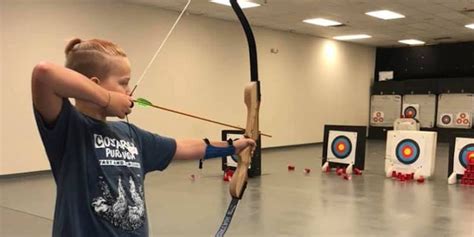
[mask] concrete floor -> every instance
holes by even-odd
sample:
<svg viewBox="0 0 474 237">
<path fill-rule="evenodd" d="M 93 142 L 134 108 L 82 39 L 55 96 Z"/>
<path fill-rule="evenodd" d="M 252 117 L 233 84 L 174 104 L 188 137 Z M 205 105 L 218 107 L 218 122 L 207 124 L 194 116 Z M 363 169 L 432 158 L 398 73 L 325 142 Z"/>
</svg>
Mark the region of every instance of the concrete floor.
<svg viewBox="0 0 474 237">
<path fill-rule="evenodd" d="M 263 176 L 251 179 L 244 197 L 237 209 L 232 223 L 226 236 L 385 236 L 404 237 L 408 236 L 425 237 L 461 236 L 474 237 L 474 188 L 458 185 L 447 186 L 448 145 L 442 144 L 438 145 L 435 174 L 432 180 L 421 184 L 415 182 L 401 183 L 384 177 L 384 157 L 385 143 L 381 141 L 367 141 L 366 170 L 362 176 L 354 176 L 352 181 L 344 180 L 335 174 L 325 174 L 320 171 L 322 145 L 311 145 L 299 147 L 263 150 Z M 149 174 L 146 180 L 145 188 L 150 228 L 150 236 L 213 236 L 221 223 L 225 211 L 230 200 L 227 183 L 223 182 L 220 167 L 220 160 L 206 161 L 203 172 L 198 171 L 197 162 L 175 162 L 165 172 Z M 14 177 L 0 177 L 1 198 L 0 203 L 0 236 L 51 236 L 51 231 L 55 191 L 55 186 L 51 174 L 45 173 Z M 296 165 L 296 170 L 292 172 L 286 171 L 289 163 Z M 309 175 L 305 175 L 302 170 L 307 167 L 313 169 Z M 191 173 L 199 177 L 194 182 L 190 178 Z"/>
</svg>

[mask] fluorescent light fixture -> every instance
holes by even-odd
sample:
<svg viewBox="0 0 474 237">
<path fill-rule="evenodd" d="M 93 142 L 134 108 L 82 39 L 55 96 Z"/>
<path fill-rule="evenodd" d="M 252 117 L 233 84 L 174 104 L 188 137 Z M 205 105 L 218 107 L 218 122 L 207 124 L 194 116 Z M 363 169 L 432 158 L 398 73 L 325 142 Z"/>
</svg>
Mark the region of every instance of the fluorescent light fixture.
<svg viewBox="0 0 474 237">
<path fill-rule="evenodd" d="M 382 19 L 387 20 L 395 19 L 404 18 L 405 16 L 398 13 L 387 10 L 382 10 L 378 11 L 366 12 L 365 14 L 370 16 Z"/>
<path fill-rule="evenodd" d="M 261 5 L 253 2 L 247 1 L 243 1 L 239 0 L 237 1 L 239 5 L 242 9 L 247 8 L 257 7 Z M 211 2 L 223 5 L 231 6 L 230 1 L 228 0 L 210 0 L 210 2 Z"/>
<path fill-rule="evenodd" d="M 342 25 L 342 23 L 335 21 L 330 20 L 322 18 L 312 18 L 314 19 L 309 19 L 303 20 L 303 22 L 316 25 L 328 27 L 326 26 L 333 26 Z"/>
<path fill-rule="evenodd" d="M 333 37 L 333 39 L 340 40 L 353 40 L 362 39 L 371 38 L 371 36 L 370 35 L 362 34 L 358 34 L 354 35 L 349 35 L 339 36 Z"/>
<path fill-rule="evenodd" d="M 474 29 L 474 23 L 472 24 L 465 25 L 465 27 L 472 29 Z"/>
<path fill-rule="evenodd" d="M 424 42 L 419 40 L 413 39 L 407 39 L 403 40 L 400 40 L 397 42 L 410 45 L 422 45 L 426 43 Z"/>
</svg>

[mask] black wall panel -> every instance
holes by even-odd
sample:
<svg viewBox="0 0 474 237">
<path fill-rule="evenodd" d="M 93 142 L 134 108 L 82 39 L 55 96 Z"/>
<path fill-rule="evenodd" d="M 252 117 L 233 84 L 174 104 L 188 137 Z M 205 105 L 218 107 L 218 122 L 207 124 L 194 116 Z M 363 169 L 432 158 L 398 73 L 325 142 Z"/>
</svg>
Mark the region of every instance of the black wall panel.
<svg viewBox="0 0 474 237">
<path fill-rule="evenodd" d="M 465 43 L 444 44 L 425 46 L 394 48 L 377 48 L 376 57 L 376 61 L 375 80 L 378 81 L 378 71 L 394 71 L 394 80 L 420 79 L 441 78 L 470 77 L 474 77 L 474 42 L 463 42 Z"/>
</svg>

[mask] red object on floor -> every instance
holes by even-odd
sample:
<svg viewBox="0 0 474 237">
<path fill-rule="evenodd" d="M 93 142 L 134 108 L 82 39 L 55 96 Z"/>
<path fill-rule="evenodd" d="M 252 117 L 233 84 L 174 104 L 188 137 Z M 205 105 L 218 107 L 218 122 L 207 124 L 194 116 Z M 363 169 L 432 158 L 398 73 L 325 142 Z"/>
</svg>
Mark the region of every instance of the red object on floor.
<svg viewBox="0 0 474 237">
<path fill-rule="evenodd" d="M 397 176 L 397 172 L 396 171 L 392 171 L 392 176 L 391 174 L 392 178 L 396 178 Z"/>
<path fill-rule="evenodd" d="M 294 171 L 295 170 L 295 166 L 291 165 L 288 165 L 288 171 Z"/>
<path fill-rule="evenodd" d="M 461 184 L 466 185 L 474 186 L 474 156 L 473 158 L 469 158 L 468 166 L 467 167 L 464 173 L 464 174 L 461 179 Z"/>
<path fill-rule="evenodd" d="M 191 174 L 190 177 L 190 179 L 194 181 L 196 178 L 197 177 L 193 174 Z"/>
<path fill-rule="evenodd" d="M 344 173 L 344 169 L 339 167 L 336 169 L 337 176 L 338 174 L 339 176 L 343 174 Z"/>
<path fill-rule="evenodd" d="M 425 180 L 423 176 L 420 176 L 417 180 L 418 183 L 423 183 Z"/>
<path fill-rule="evenodd" d="M 353 171 L 355 175 L 362 175 L 362 171 L 360 169 L 356 168 L 354 168 Z"/>
<path fill-rule="evenodd" d="M 226 182 L 230 181 L 233 175 L 234 171 L 229 169 L 230 170 L 226 170 L 223 177 L 223 181 L 227 181 Z"/>
<path fill-rule="evenodd" d="M 309 174 L 311 171 L 311 169 L 307 168 L 305 168 L 304 171 L 305 174 Z"/>
<path fill-rule="evenodd" d="M 327 173 L 331 172 L 331 167 L 328 165 L 325 170 L 326 174 Z"/>
</svg>

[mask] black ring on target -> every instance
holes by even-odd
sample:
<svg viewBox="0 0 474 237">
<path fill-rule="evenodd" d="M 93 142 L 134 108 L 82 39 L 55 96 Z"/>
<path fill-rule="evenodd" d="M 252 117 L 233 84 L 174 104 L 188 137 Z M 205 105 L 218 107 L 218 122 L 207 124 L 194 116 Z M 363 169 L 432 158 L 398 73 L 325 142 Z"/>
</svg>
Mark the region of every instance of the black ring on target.
<svg viewBox="0 0 474 237">
<path fill-rule="evenodd" d="M 467 168 L 469 162 L 468 157 L 469 159 L 469 155 L 474 156 L 474 143 L 472 143 L 467 145 L 462 148 L 459 154 L 459 161 L 464 168 Z"/>
<path fill-rule="evenodd" d="M 417 112 L 416 108 L 412 106 L 409 106 L 405 108 L 404 113 L 404 117 L 407 118 L 415 118 L 417 114 Z M 411 112 L 411 115 L 408 115 L 409 112 Z"/>
<path fill-rule="evenodd" d="M 396 151 L 396 156 L 398 160 L 402 163 L 407 165 L 412 164 L 418 160 L 420 154 L 420 150 L 419 146 L 417 142 L 411 139 L 405 139 L 401 141 L 397 144 Z"/>
<path fill-rule="evenodd" d="M 344 159 L 348 157 L 352 150 L 352 144 L 350 140 L 347 136 L 341 135 L 339 136 L 338 136 L 332 141 L 331 146 L 331 150 L 335 157 L 340 159 Z"/>
<path fill-rule="evenodd" d="M 443 124 L 447 124 L 451 123 L 451 117 L 448 115 L 443 115 L 441 121 L 442 119 Z"/>
</svg>

